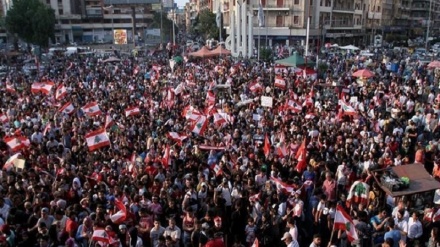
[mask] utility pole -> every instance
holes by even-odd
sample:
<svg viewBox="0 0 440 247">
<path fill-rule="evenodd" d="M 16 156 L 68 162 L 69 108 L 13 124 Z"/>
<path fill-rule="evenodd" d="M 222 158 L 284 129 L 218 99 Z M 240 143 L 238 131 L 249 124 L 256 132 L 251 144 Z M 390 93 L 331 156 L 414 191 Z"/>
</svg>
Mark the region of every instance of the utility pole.
<svg viewBox="0 0 440 247">
<path fill-rule="evenodd" d="M 427 52 L 428 50 L 429 37 L 430 35 L 429 36 L 430 28 L 431 16 L 432 4 L 432 0 L 430 0 L 429 11 L 429 18 L 427 24 L 427 28 L 426 37 L 425 48 Z"/>
</svg>

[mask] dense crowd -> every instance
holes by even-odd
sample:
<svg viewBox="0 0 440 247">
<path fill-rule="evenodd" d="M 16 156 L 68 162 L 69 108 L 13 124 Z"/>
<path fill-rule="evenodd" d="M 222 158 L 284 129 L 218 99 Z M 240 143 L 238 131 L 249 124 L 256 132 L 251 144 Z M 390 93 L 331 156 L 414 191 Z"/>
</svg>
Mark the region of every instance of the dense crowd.
<svg viewBox="0 0 440 247">
<path fill-rule="evenodd" d="M 276 69 L 273 64 L 217 57 L 200 59 L 188 57 L 170 66 L 168 56 L 159 54 L 146 57 L 122 57 L 109 60 L 92 56 L 77 55 L 62 59 L 63 67 L 56 66 L 57 59 L 52 59 L 38 75 L 26 75 L 17 70 L 9 72 L 1 81 L 2 93 L 0 119 L 2 123 L 0 153 L 3 165 L 0 192 L 0 246 L 122 246 L 175 246 L 195 247 L 246 246 L 340 246 L 440 246 L 440 237 L 433 195 L 414 197 L 388 198 L 373 177 L 373 170 L 417 162 L 436 178 L 440 178 L 439 159 L 439 110 L 438 79 L 429 67 L 403 60 L 397 72 L 391 72 L 380 62 L 369 64 L 375 76 L 360 83 L 351 74 L 365 66 L 365 62 L 348 54 L 323 58 L 320 62 L 329 68 L 317 76 L 307 76 L 288 68 Z M 350 190 L 357 181 L 370 187 L 366 200 L 354 200 Z M 341 216 L 356 226 L 352 229 L 336 227 L 335 218 Z M 272 97 L 272 102 L 262 104 L 260 96 Z"/>
</svg>

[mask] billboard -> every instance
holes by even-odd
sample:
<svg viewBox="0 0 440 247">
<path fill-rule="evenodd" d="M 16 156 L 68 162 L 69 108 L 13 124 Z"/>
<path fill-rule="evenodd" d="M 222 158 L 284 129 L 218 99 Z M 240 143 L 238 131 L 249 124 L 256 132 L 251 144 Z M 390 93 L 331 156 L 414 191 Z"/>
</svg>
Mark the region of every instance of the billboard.
<svg viewBox="0 0 440 247">
<path fill-rule="evenodd" d="M 115 30 L 114 31 L 114 44 L 118 45 L 127 44 L 127 30 L 123 29 L 117 29 Z"/>
</svg>

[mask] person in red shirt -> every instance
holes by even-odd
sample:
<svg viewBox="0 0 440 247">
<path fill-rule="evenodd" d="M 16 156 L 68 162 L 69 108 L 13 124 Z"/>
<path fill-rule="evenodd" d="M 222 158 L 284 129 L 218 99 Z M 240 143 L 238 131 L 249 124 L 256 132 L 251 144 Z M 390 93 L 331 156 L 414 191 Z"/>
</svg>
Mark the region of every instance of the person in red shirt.
<svg viewBox="0 0 440 247">
<path fill-rule="evenodd" d="M 76 234 L 78 226 L 78 224 L 75 219 L 76 217 L 76 213 L 72 211 L 69 214 L 69 216 L 66 222 L 66 225 L 65 230 L 69 235 L 73 233 L 74 234 Z"/>
</svg>

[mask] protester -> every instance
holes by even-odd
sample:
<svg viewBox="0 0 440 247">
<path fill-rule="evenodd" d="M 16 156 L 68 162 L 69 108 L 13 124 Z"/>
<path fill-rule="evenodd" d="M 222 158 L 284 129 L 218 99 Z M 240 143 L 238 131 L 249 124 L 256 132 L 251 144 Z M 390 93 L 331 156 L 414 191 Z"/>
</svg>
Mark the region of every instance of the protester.
<svg viewBox="0 0 440 247">
<path fill-rule="evenodd" d="M 1 80 L 2 98 L 0 102 L 1 139 L 0 154 L 3 165 L 0 188 L 0 231 L 2 245 L 21 246 L 37 243 L 41 246 L 247 246 L 355 246 L 366 247 L 377 245 L 399 246 L 401 241 L 408 246 L 438 246 L 439 211 L 435 193 L 431 192 L 397 198 L 387 196 L 380 184 L 380 170 L 417 162 L 435 178 L 440 179 L 439 126 L 440 97 L 438 91 L 438 72 L 419 61 L 406 62 L 407 54 L 397 54 L 394 58 L 401 61 L 396 72 L 381 63 L 379 53 L 369 60 L 350 52 L 337 55 L 325 54 L 319 58 L 316 75 L 305 74 L 298 68 L 283 68 L 267 63 L 221 57 L 196 58 L 170 50 L 137 57 L 122 54 L 117 58 L 95 55 L 78 55 L 54 57 L 40 63 L 39 73 L 25 74 L 18 69 L 8 71 Z M 354 72 L 369 68 L 374 76 L 359 79 Z M 183 59 L 171 68 L 170 61 L 181 55 Z"/>
</svg>

